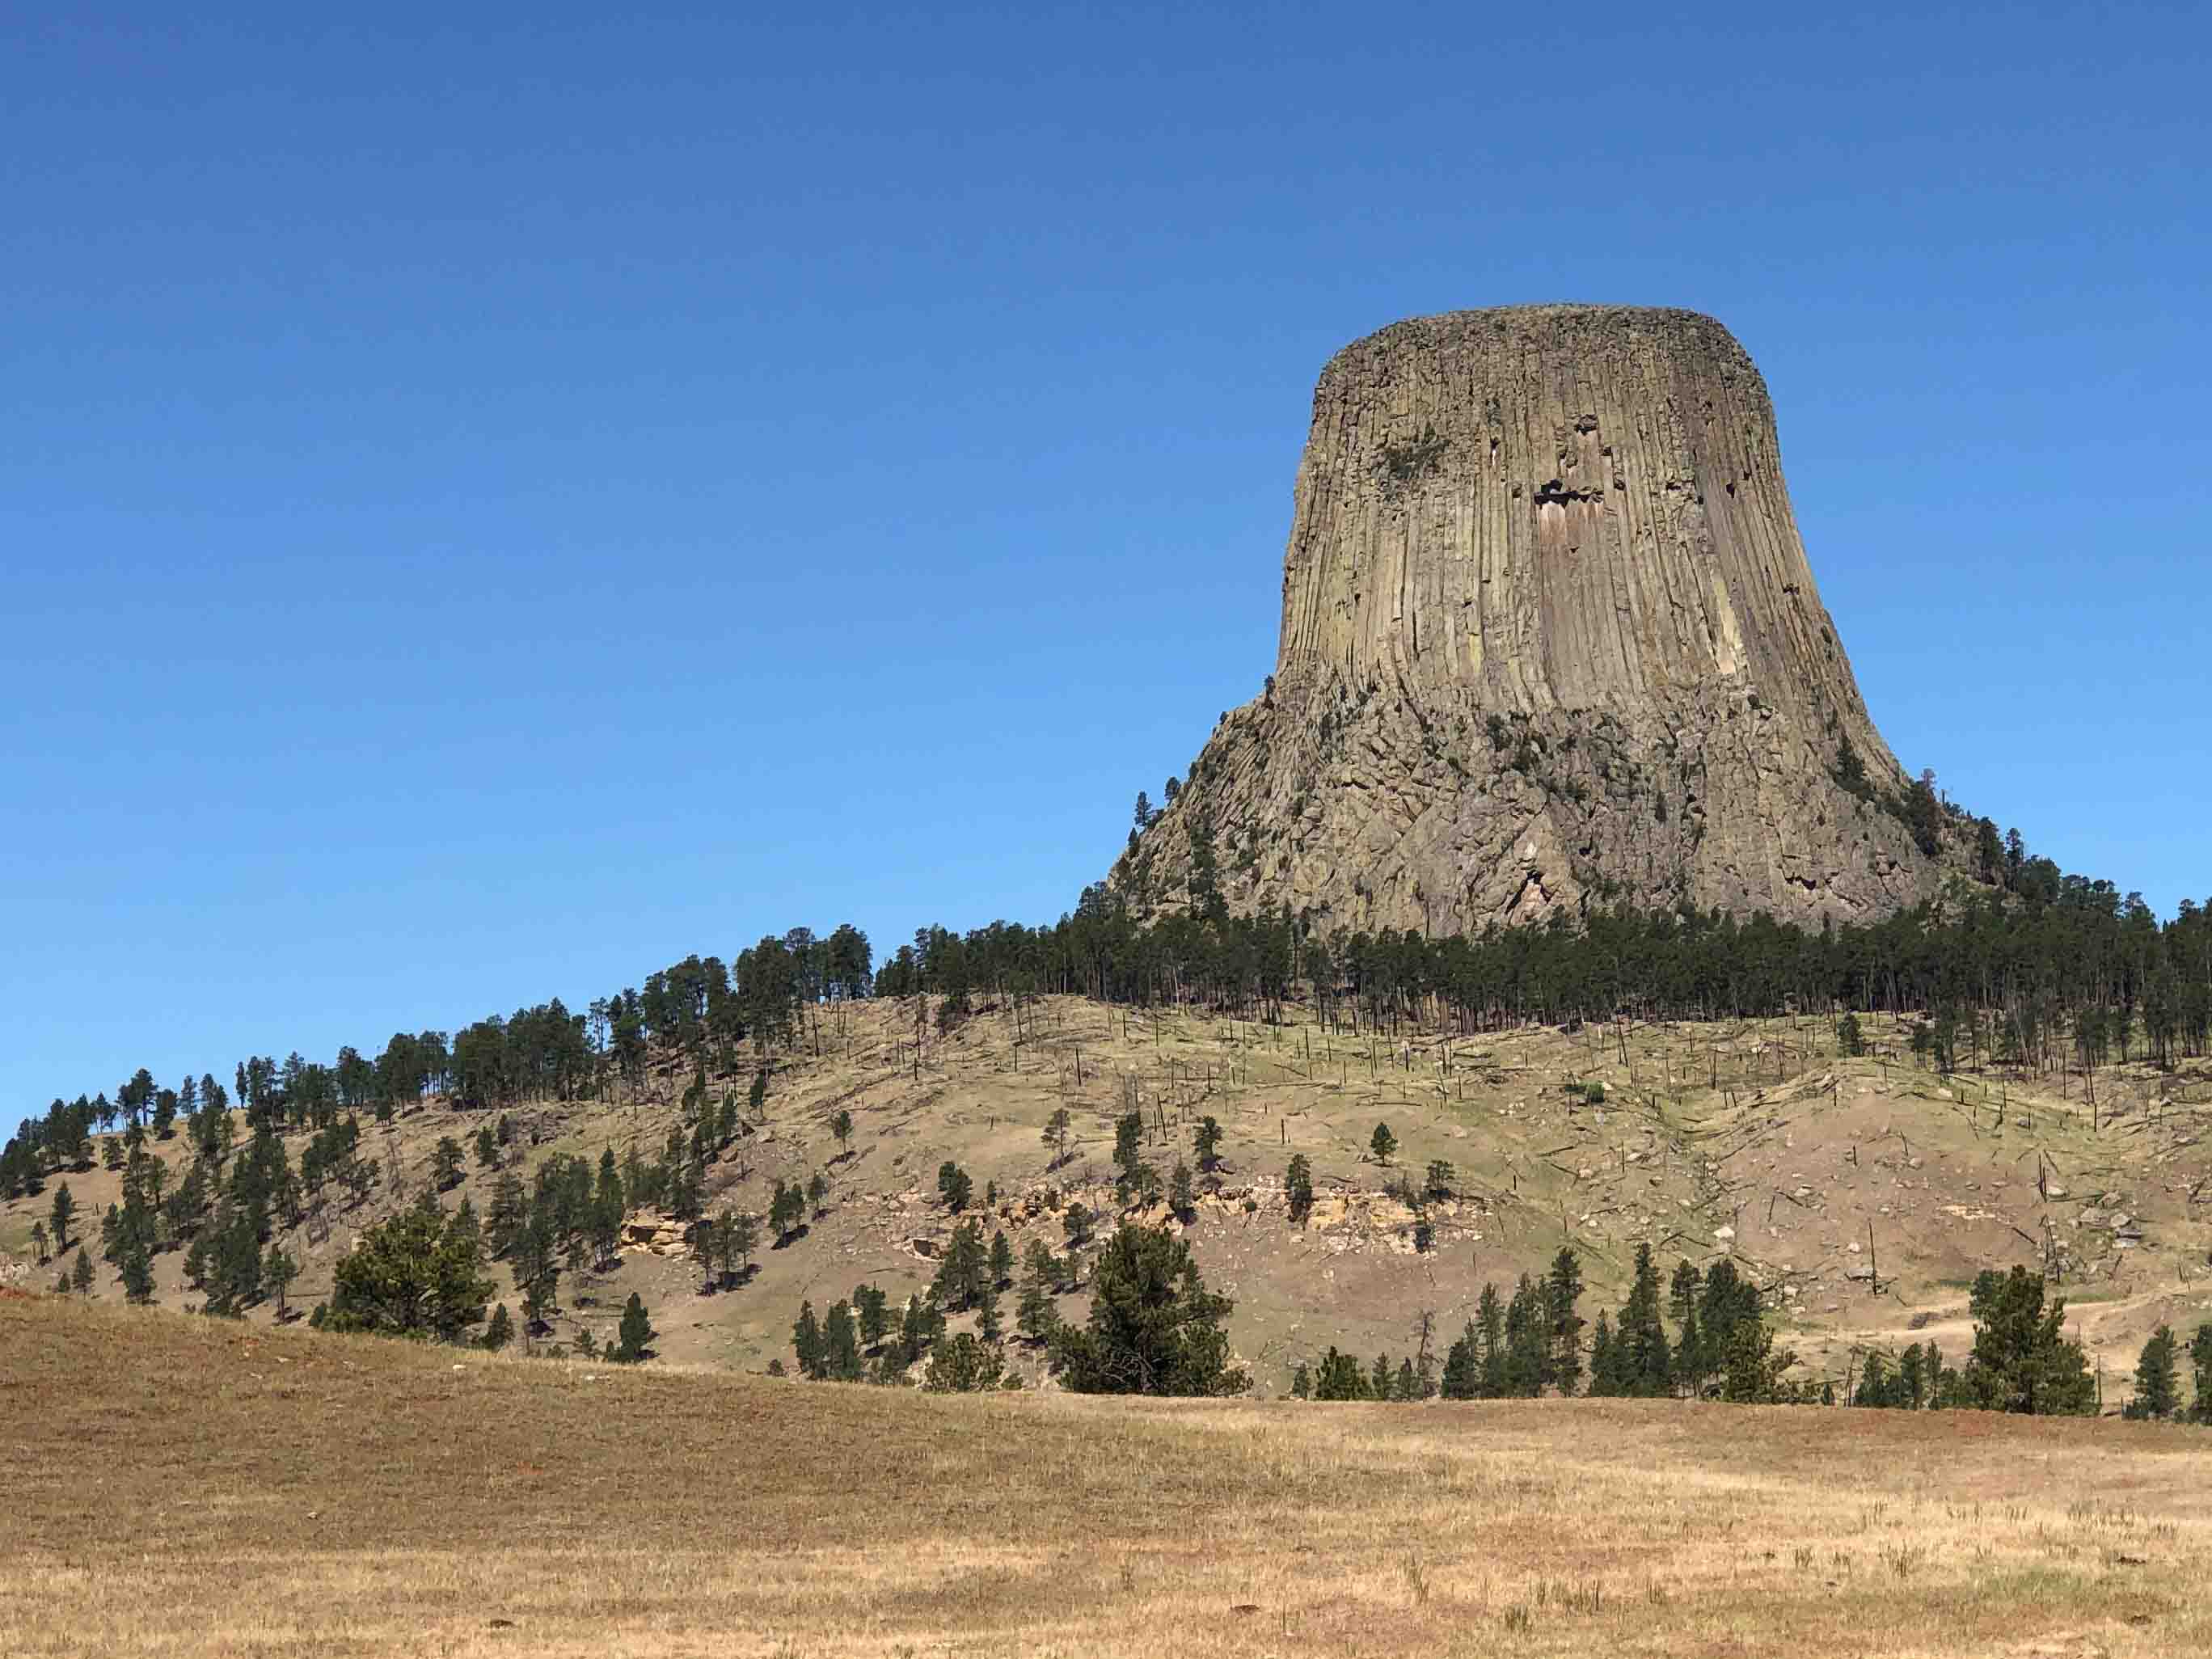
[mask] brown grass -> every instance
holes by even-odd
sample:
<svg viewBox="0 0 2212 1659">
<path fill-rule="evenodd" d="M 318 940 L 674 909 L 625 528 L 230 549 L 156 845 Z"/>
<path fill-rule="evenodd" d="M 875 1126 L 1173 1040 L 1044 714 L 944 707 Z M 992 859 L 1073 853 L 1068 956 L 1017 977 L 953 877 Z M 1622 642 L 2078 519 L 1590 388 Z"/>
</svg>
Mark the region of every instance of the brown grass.
<svg viewBox="0 0 2212 1659">
<path fill-rule="evenodd" d="M 2130 1424 L 1586 1401 L 1412 1407 L 1135 1403 L 1028 1395 L 961 1400 L 691 1371 L 525 1361 L 35 1298 L 0 1300 L 0 1645 L 20 1655 L 1658 1654 L 2183 1654 L 2212 1647 L 2212 1434 Z"/>
</svg>

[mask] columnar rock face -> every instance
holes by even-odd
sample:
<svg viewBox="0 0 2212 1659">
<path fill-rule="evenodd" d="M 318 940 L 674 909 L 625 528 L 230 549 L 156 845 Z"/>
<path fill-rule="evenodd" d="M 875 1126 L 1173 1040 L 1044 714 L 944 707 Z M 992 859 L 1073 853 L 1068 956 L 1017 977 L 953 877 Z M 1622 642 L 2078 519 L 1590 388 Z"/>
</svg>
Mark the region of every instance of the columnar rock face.
<svg viewBox="0 0 2212 1659">
<path fill-rule="evenodd" d="M 1945 866 L 1921 852 L 1894 804 L 1907 781 L 1871 722 L 1799 541 L 1780 467 L 1774 415 L 1763 380 L 1741 345 L 1713 319 L 1680 310 L 1559 305 L 1459 313 L 1395 324 L 1341 350 L 1323 370 L 1295 491 L 1277 666 L 1264 696 L 1223 718 L 1174 803 L 1115 867 L 1114 882 L 1141 908 L 1178 908 L 1217 890 L 1233 911 L 1285 908 L 1328 927 L 1467 931 L 1603 904 L 1693 905 L 1793 919 L 1868 919 L 1933 893 Z"/>
</svg>

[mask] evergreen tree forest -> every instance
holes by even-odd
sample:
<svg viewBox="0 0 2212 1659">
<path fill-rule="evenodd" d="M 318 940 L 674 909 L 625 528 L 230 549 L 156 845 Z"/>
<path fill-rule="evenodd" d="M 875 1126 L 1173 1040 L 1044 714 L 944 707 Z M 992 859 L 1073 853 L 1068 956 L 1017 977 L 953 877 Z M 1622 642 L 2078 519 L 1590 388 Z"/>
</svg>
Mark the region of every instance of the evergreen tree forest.
<svg viewBox="0 0 2212 1659">
<path fill-rule="evenodd" d="M 1806 929 L 1760 916 L 1609 911 L 1467 937 L 1325 933 L 1308 918 L 1175 914 L 1141 922 L 1115 891 L 1097 884 L 1058 923 L 1036 928 L 1000 921 L 963 934 L 933 926 L 877 967 L 866 935 L 848 923 L 822 939 L 804 927 L 767 937 L 729 963 L 692 955 L 575 1012 L 557 998 L 453 1030 L 396 1034 L 374 1052 L 347 1046 L 328 1062 L 252 1056 L 236 1063 L 228 1086 L 210 1072 L 165 1087 L 143 1068 L 112 1092 L 54 1100 L 0 1148 L 0 1194 L 17 1197 L 59 1171 L 92 1167 L 94 1135 L 122 1130 L 127 1146 L 184 1133 L 197 1146 L 230 1135 L 234 1103 L 252 1134 L 261 1125 L 331 1132 L 349 1117 L 380 1121 L 431 1094 L 464 1108 L 499 1109 L 525 1101 L 635 1098 L 653 1059 L 678 1054 L 698 1075 L 735 1069 L 742 1054 L 818 1043 L 823 1006 L 865 996 L 937 996 L 939 1028 L 957 1023 L 977 992 L 1015 1000 L 1051 991 L 1144 1006 L 1180 1002 L 1262 1018 L 1301 995 L 1334 1024 L 1394 1030 L 1407 1024 L 1474 1033 L 1533 1022 L 1740 1018 L 1852 1009 L 1923 1018 L 1933 1058 L 1944 1069 L 1994 1060 L 2041 1073 L 2136 1057 L 2162 1066 L 2212 1051 L 2212 913 L 2190 902 L 2161 924 L 2140 898 L 2027 859 L 2015 842 L 1998 855 L 1996 884 L 1959 884 L 1946 898 L 1873 925 Z"/>
</svg>

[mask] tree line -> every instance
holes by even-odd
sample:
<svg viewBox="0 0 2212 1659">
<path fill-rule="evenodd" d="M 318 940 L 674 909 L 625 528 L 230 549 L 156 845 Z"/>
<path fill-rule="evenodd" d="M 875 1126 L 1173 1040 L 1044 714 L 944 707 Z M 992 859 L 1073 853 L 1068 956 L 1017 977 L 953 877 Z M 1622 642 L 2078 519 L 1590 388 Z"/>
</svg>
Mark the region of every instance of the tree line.
<svg viewBox="0 0 2212 1659">
<path fill-rule="evenodd" d="M 803 927 L 763 939 L 729 963 L 694 954 L 575 1012 L 557 998 L 447 1032 L 397 1033 L 374 1054 L 347 1046 L 329 1063 L 255 1055 L 237 1063 L 228 1089 L 208 1072 L 165 1087 L 143 1068 L 110 1095 L 54 1100 L 0 1147 L 0 1194 L 15 1197 L 52 1170 L 91 1166 L 91 1136 L 125 1126 L 127 1139 L 213 1132 L 234 1099 L 248 1121 L 323 1131 L 352 1113 L 383 1120 L 429 1094 L 471 1108 L 640 1093 L 655 1057 L 726 1073 L 806 1040 L 824 1004 L 872 996 L 935 995 L 939 1028 L 955 1026 L 986 993 L 1016 1006 L 1041 993 L 1081 994 L 1121 1005 L 1197 1004 L 1243 1017 L 1275 1017 L 1295 995 L 1336 1025 L 1488 1031 L 1533 1022 L 1768 1018 L 1796 1011 L 1855 1009 L 1925 1018 L 1939 1065 L 1997 1060 L 2039 1071 L 2142 1057 L 2162 1066 L 2212 1051 L 2212 913 L 2187 900 L 2162 924 L 2140 897 L 2028 858 L 2016 835 L 1995 845 L 1985 884 L 1955 883 L 1944 896 L 1875 923 L 1814 927 L 1688 908 L 1556 913 L 1546 924 L 1431 939 L 1416 932 L 1344 932 L 1309 914 L 1231 917 L 1222 906 L 1143 917 L 1118 890 L 1097 884 L 1054 925 L 921 929 L 878 967 L 867 935 L 848 923 L 822 938 Z"/>
<path fill-rule="evenodd" d="M 264 1126 L 325 1132 L 363 1114 L 380 1124 L 431 1095 L 469 1109 L 507 1108 L 535 1099 L 611 1099 L 619 1089 L 641 1090 L 651 1059 L 679 1058 L 698 1072 L 733 1070 L 800 1041 L 805 1009 L 871 993 L 872 955 L 866 933 L 848 923 L 822 939 L 804 927 L 766 937 L 729 963 L 695 954 L 574 1013 L 559 1000 L 481 1019 L 455 1032 L 396 1033 L 372 1059 L 349 1045 L 326 1065 L 292 1053 L 282 1061 L 254 1055 L 237 1062 L 228 1087 L 209 1072 L 163 1086 L 143 1067 L 110 1094 L 53 1099 L 43 1114 L 28 1116 L 0 1149 L 0 1198 L 35 1193 L 54 1171 L 94 1167 L 94 1135 L 119 1132 L 123 1157 L 182 1133 L 201 1152 L 210 1138 L 231 1135 L 234 1102 L 250 1135 Z"/>
</svg>

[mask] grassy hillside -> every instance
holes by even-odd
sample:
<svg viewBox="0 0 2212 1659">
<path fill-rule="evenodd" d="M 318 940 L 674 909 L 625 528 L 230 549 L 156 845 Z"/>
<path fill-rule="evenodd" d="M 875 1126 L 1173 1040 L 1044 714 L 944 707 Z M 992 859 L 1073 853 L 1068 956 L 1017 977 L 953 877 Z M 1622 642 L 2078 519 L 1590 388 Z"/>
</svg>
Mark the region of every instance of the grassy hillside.
<svg viewBox="0 0 2212 1659">
<path fill-rule="evenodd" d="M 1329 1032 L 1295 1004 L 1278 1027 L 1054 997 L 1024 1012 L 990 1003 L 949 1037 L 928 1030 L 916 1065 L 913 1001 L 884 1000 L 824 1011 L 775 1064 L 763 1122 L 710 1168 L 708 1206 L 765 1212 L 773 1181 L 830 1176 L 830 1209 L 739 1290 L 709 1295 L 673 1240 L 640 1239 L 611 1274 L 564 1279 L 560 1335 L 605 1340 L 631 1290 L 647 1300 L 666 1358 L 758 1369 L 787 1347 L 799 1299 L 823 1306 L 866 1279 L 902 1296 L 927 1284 L 951 1224 L 934 1194 L 939 1164 L 951 1158 L 1000 1193 L 987 1225 L 1060 1246 L 1066 1204 L 1110 1210 L 1112 1119 L 1133 1105 L 1163 1138 L 1145 1152 L 1165 1173 L 1206 1114 L 1223 1124 L 1226 1172 L 1189 1231 L 1209 1281 L 1237 1301 L 1231 1334 L 1263 1392 L 1282 1389 L 1294 1362 L 1337 1341 L 1362 1354 L 1405 1352 L 1425 1310 L 1448 1342 L 1488 1279 L 1505 1288 L 1571 1241 L 1591 1286 L 1584 1313 L 1619 1302 L 1637 1243 L 1705 1265 L 1727 1254 L 1768 1291 L 1775 1320 L 1812 1370 L 1843 1378 L 1861 1352 L 1935 1336 L 1955 1364 L 1971 1340 L 1963 1291 L 1978 1267 L 2052 1264 L 2115 1403 L 2148 1330 L 2212 1318 L 2212 1162 L 2204 1150 L 2212 1069 L 2107 1066 L 2098 1073 L 2094 1114 L 2081 1079 L 1989 1072 L 1944 1079 L 1914 1063 L 1894 1026 L 1868 1018 L 1872 1053 L 1842 1060 L 1827 1020 L 1524 1030 L 1479 1036 Z M 432 1100 L 368 1134 L 367 1152 L 398 1175 L 317 1240 L 295 1229 L 284 1243 L 306 1267 L 292 1300 L 312 1307 L 358 1227 L 412 1200 L 441 1135 L 469 1144 L 483 1117 Z M 672 1063 L 634 1100 L 531 1103 L 511 1109 L 523 1170 L 556 1152 L 658 1151 L 690 1073 Z M 1414 1252 L 1412 1213 L 1383 1188 L 1440 1158 L 1456 1166 L 1454 1199 L 1430 1206 L 1436 1249 Z M 27 1261 L 30 1222 L 52 1200 L 47 1194 L 0 1206 L 0 1256 L 21 1285 L 47 1286 Z M 1293 1152 L 1313 1160 L 1319 1201 L 1304 1227 L 1289 1222 L 1280 1177 Z M 88 1227 L 114 1196 L 118 1176 L 100 1170 L 68 1177 Z M 1073 1114 L 1078 1146 L 1057 1170 L 1039 1130 L 1059 1106 Z M 159 1299 L 189 1307 L 179 1253 L 156 1261 Z M 1401 1144 L 1389 1170 L 1367 1155 L 1374 1125 L 1387 1120 Z M 486 1210 L 493 1176 L 470 1159 L 464 1194 Z M 841 1108 L 855 1120 L 848 1149 L 829 1129 Z M 1565 1091 L 1567 1083 L 1606 1085 L 1601 1103 Z M 715 1087 L 746 1088 L 751 1059 Z M 97 1295 L 121 1296 L 103 1263 Z"/>
<path fill-rule="evenodd" d="M 9 1653 L 209 1655 L 1114 1655 L 1722 1653 L 2159 1656 L 2212 1648 L 2212 1442 L 2201 1431 L 2134 1424 L 1594 1401 L 1361 1407 L 1256 1402 L 1138 1403 L 1044 1393 L 952 1398 L 665 1367 L 636 1370 L 510 1358 L 13 1294 L 0 1297 L 0 1478 L 9 1496 L 0 1540 L 0 1623 Z"/>
</svg>

